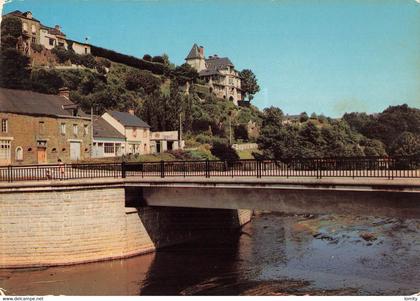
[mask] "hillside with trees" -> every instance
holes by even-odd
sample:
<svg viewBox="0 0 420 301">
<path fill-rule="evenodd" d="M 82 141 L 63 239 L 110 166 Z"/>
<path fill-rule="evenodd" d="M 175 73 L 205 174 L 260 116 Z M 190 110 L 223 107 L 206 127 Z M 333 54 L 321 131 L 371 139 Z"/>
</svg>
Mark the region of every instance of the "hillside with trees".
<svg viewBox="0 0 420 301">
<path fill-rule="evenodd" d="M 232 152 L 223 147 L 231 143 L 257 142 L 264 158 L 356 156 L 409 155 L 420 154 L 420 110 L 403 105 L 390 107 L 379 114 L 347 113 L 340 119 L 334 119 L 321 115 L 302 113 L 291 123 L 280 108 L 272 107 L 260 111 L 256 106 L 238 107 L 228 101 L 217 99 L 198 77 L 197 72 L 187 64 L 175 66 L 165 54 L 154 56 L 145 53 L 142 59 L 94 46 L 90 55 L 78 55 L 72 49 L 54 48 L 51 53 L 53 65 L 38 64 L 20 52 L 17 46 L 22 30 L 22 23 L 18 18 L 8 17 L 3 19 L 1 26 L 0 71 L 0 86 L 15 89 L 24 89 L 56 95 L 61 87 L 69 87 L 71 100 L 79 104 L 85 112 L 90 112 L 92 107 L 95 114 L 101 114 L 107 110 L 115 110 L 126 111 L 131 109 L 151 126 L 153 131 L 163 131 L 178 130 L 181 125 L 188 147 L 199 147 L 205 144 L 209 158 Z M 240 72 L 245 99 L 251 101 L 260 88 L 252 71 L 246 69 Z M 33 47 L 35 53 L 46 52 L 38 47 Z M 213 156 L 209 151 L 211 145 L 214 145 Z"/>
</svg>

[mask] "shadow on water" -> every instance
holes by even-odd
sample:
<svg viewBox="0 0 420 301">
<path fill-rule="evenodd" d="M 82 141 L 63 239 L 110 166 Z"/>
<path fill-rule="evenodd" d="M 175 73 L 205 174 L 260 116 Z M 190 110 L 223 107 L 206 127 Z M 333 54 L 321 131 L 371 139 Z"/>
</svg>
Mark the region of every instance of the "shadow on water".
<svg viewBox="0 0 420 301">
<path fill-rule="evenodd" d="M 211 235 L 207 234 L 206 238 L 174 247 L 165 248 L 157 252 L 144 281 L 141 286 L 140 295 L 165 295 L 194 294 L 213 286 L 217 286 L 219 282 L 236 282 L 237 275 L 236 266 L 238 255 L 238 248 L 240 233 L 237 231 L 228 233 L 214 233 Z M 200 283 L 207 282 L 212 279 L 215 283 L 209 283 L 200 287 Z"/>
<path fill-rule="evenodd" d="M 420 219 L 403 220 L 368 217 L 332 216 L 286 216 L 279 214 L 269 213 L 258 215 L 239 232 L 230 232 L 216 229 L 198 232 L 205 233 L 199 240 L 161 249 L 157 252 L 127 259 L 73 266 L 42 269 L 0 270 L 0 287 L 7 289 L 7 294 L 16 295 L 293 295 L 407 295 L 420 292 Z M 158 216 L 151 214 L 145 223 L 147 228 L 159 220 Z M 180 210 L 172 222 L 190 213 Z M 181 229 L 192 229 L 191 225 L 180 225 L 173 235 Z M 164 243 L 167 238 L 155 236 L 155 242 Z"/>
</svg>

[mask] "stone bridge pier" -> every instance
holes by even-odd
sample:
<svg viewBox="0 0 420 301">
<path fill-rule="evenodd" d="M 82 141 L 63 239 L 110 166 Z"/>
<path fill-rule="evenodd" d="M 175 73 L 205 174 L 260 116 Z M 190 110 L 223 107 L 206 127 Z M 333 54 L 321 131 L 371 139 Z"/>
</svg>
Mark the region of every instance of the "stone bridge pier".
<svg viewBox="0 0 420 301">
<path fill-rule="evenodd" d="M 128 257 L 153 251 L 157 249 L 204 237 L 216 233 L 230 233 L 251 219 L 251 210 L 188 208 L 141 206 L 136 207 L 126 202 L 125 186 L 119 179 L 114 182 L 105 184 L 103 182 L 89 183 L 78 181 L 64 184 L 38 183 L 0 188 L 0 268 L 14 268 L 42 266 L 67 265 Z"/>
</svg>

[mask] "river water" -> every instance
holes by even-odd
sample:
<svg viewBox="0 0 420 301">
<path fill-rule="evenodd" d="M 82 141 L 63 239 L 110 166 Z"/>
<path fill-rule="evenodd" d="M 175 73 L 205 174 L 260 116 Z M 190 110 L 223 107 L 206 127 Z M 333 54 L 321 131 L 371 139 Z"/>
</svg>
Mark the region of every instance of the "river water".
<svg viewBox="0 0 420 301">
<path fill-rule="evenodd" d="M 409 295 L 420 292 L 420 219 L 402 220 L 391 218 L 322 216 L 288 216 L 272 213 L 258 213 L 241 231 L 221 237 L 219 232 L 214 238 L 171 247 L 153 253 L 122 260 L 62 267 L 7 270 L 0 270 L 0 287 L 7 290 L 5 294 L 16 295 L 307 295 Z"/>
</svg>

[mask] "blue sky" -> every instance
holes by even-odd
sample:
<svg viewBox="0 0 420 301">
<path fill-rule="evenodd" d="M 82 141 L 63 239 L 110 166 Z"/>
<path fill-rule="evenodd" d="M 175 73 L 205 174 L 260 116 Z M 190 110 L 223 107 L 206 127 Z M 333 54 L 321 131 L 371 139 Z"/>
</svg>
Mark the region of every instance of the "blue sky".
<svg viewBox="0 0 420 301">
<path fill-rule="evenodd" d="M 296 114 L 303 111 L 321 113 L 331 116 L 339 116 L 346 111 L 361 111 L 374 112 L 381 111 L 390 105 L 405 103 L 420 108 L 420 4 L 413 0 L 309 0 L 305 1 L 221 0 L 68 0 L 14 0 L 5 5 L 3 13 L 18 9 L 24 11 L 29 10 L 46 25 L 60 24 L 69 38 L 82 41 L 87 35 L 90 43 L 140 57 L 147 53 L 154 55 L 166 53 L 174 63 L 181 64 L 194 42 L 204 46 L 206 55 L 228 56 L 240 71 L 245 68 L 252 69 L 258 78 L 262 91 L 255 96 L 254 104 L 261 108 L 273 105 L 280 107 L 285 113 Z"/>
</svg>

